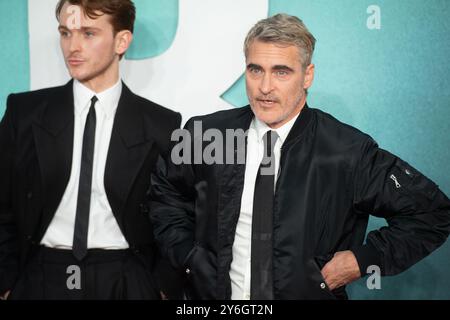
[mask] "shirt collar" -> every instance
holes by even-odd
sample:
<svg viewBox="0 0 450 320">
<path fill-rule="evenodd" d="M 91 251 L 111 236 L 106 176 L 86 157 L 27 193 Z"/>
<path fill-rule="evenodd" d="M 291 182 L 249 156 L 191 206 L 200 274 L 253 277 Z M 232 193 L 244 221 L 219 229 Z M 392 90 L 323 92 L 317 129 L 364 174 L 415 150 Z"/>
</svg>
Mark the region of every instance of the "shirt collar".
<svg viewBox="0 0 450 320">
<path fill-rule="evenodd" d="M 74 97 L 75 113 L 79 115 L 87 108 L 90 106 L 90 102 L 93 96 L 96 96 L 98 99 L 96 106 L 97 111 L 101 110 L 105 115 L 108 118 L 112 116 L 117 108 L 122 91 L 122 81 L 119 79 L 116 84 L 102 92 L 97 93 L 88 88 L 77 80 L 74 81 L 73 89 L 74 93 Z"/>
<path fill-rule="evenodd" d="M 258 141 L 262 140 L 265 133 L 271 130 L 276 132 L 282 145 L 285 141 L 289 133 L 298 117 L 300 113 L 293 118 L 279 128 L 275 129 L 270 128 L 267 124 L 258 119 L 259 118 L 254 117 L 252 126 L 254 130 L 255 130 L 257 135 Z"/>
</svg>

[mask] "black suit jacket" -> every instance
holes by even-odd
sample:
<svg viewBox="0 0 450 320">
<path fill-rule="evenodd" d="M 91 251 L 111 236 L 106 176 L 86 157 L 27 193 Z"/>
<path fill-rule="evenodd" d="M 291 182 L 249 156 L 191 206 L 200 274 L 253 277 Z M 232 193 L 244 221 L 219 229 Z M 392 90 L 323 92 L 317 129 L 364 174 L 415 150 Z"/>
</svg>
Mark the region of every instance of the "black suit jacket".
<svg viewBox="0 0 450 320">
<path fill-rule="evenodd" d="M 382 275 L 394 275 L 408 268 L 442 244 L 450 233 L 450 201 L 435 184 L 400 158 L 382 149 L 367 135 L 354 128 L 340 122 L 322 111 L 305 106 L 291 130 L 281 149 L 280 169 L 275 189 L 273 224 L 273 274 L 275 299 L 327 299 L 346 298 L 345 287 L 330 292 L 321 274 L 321 269 L 337 251 L 352 250 L 357 258 L 362 275 L 366 274 L 368 266 L 377 265 Z M 156 239 L 175 266 L 186 269 L 188 281 L 187 296 L 195 299 L 229 299 L 231 295 L 230 270 L 234 237 L 239 216 L 245 175 L 245 164 L 175 164 L 168 159 L 159 163 L 157 172 L 152 179 L 152 216 Z M 254 115 L 249 107 L 223 111 L 191 119 L 186 125 L 192 136 L 201 136 L 194 133 L 194 121 L 202 121 L 203 132 L 213 128 L 227 138 L 226 129 L 247 130 Z M 385 218 L 390 226 L 369 233 L 363 246 L 369 214 Z M 211 144 L 207 140 L 203 145 L 203 150 Z M 191 150 L 195 149 L 193 140 Z"/>
<path fill-rule="evenodd" d="M 64 193 L 70 177 L 73 150 L 74 114 L 73 80 L 64 86 L 19 94 L 9 95 L 7 103 L 7 109 L 0 126 L 0 293 L 11 289 L 21 268 L 25 266 L 31 246 L 39 244 L 54 215 Z M 107 158 L 104 180 L 105 190 L 114 215 L 121 230 L 133 251 L 153 265 L 155 252 L 151 223 L 148 216 L 148 209 L 144 201 L 150 185 L 150 175 L 158 156 L 167 152 L 172 131 L 180 127 L 181 115 L 153 103 L 132 93 L 124 84 L 116 113 Z"/>
</svg>

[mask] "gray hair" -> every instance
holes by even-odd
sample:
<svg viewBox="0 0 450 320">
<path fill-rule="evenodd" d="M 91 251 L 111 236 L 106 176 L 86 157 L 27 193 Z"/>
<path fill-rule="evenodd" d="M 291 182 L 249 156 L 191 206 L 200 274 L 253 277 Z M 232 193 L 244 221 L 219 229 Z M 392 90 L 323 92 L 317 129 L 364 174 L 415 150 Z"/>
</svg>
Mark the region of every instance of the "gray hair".
<svg viewBox="0 0 450 320">
<path fill-rule="evenodd" d="M 259 41 L 284 45 L 294 45 L 299 49 L 300 57 L 300 61 L 305 69 L 311 62 L 315 46 L 316 39 L 314 37 L 305 26 L 302 20 L 294 16 L 283 14 L 277 14 L 273 16 L 259 21 L 249 32 L 244 43 L 244 51 L 246 58 L 248 54 L 249 48 L 253 41 Z"/>
</svg>

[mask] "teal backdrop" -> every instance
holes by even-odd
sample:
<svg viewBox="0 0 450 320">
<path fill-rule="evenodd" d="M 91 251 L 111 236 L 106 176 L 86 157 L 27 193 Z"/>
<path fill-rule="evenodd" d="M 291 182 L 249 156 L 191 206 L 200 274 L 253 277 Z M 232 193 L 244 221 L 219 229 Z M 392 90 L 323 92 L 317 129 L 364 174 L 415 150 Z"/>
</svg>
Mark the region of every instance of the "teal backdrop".
<svg viewBox="0 0 450 320">
<path fill-rule="evenodd" d="M 318 40 L 314 60 L 316 67 L 316 78 L 308 98 L 310 106 L 320 108 L 341 120 L 364 131 L 377 140 L 380 146 L 400 156 L 439 184 L 446 194 L 450 194 L 450 27 L 450 0 L 378 0 L 374 1 L 360 0 L 270 0 L 268 15 L 284 12 L 300 16 Z M 402 274 L 395 277 L 382 278 L 380 290 L 367 290 L 366 279 L 361 279 L 348 287 L 351 299 L 450 299 L 450 244 L 447 242 L 433 254 Z M 29 90 L 30 85 L 27 0 L 0 0 L 0 117 L 4 111 L 6 98 L 9 93 Z M 136 40 L 128 54 L 127 59 L 145 59 L 162 54 L 170 47 L 177 31 L 178 13 L 178 0 L 135 0 L 139 14 L 136 26 Z M 223 93 L 223 98 L 237 107 L 247 103 L 243 81 L 241 77 L 230 89 Z M 365 11 L 372 4 L 381 8 L 381 29 L 369 30 L 366 23 L 371 14 Z M 384 220 L 370 218 L 369 229 L 378 228 L 384 225 Z"/>
</svg>

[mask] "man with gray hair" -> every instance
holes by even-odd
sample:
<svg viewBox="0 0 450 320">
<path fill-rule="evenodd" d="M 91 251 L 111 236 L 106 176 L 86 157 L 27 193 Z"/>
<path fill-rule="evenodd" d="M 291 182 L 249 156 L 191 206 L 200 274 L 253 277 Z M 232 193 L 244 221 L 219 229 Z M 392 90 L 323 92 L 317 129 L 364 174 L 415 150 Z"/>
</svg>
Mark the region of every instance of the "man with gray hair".
<svg viewBox="0 0 450 320">
<path fill-rule="evenodd" d="M 438 186 L 404 161 L 379 147 L 371 137 L 319 110 L 308 107 L 306 103 L 307 91 L 314 79 L 314 66 L 311 61 L 316 41 L 300 19 L 284 14 L 279 14 L 256 23 L 245 40 L 246 71 L 246 85 L 250 106 L 193 118 L 185 126 L 192 134 L 194 122 L 201 121 L 203 130 L 216 129 L 225 134 L 226 130 L 248 130 L 245 148 L 245 164 L 176 162 L 168 158 L 159 162 L 157 172 L 152 179 L 151 212 L 156 240 L 175 267 L 185 269 L 188 280 L 187 297 L 197 299 L 346 299 L 345 285 L 376 269 L 381 275 L 395 275 L 405 270 L 429 254 L 445 241 L 450 231 L 450 200 L 439 190 Z M 389 226 L 370 232 L 364 242 L 369 215 L 386 218 Z"/>
</svg>

